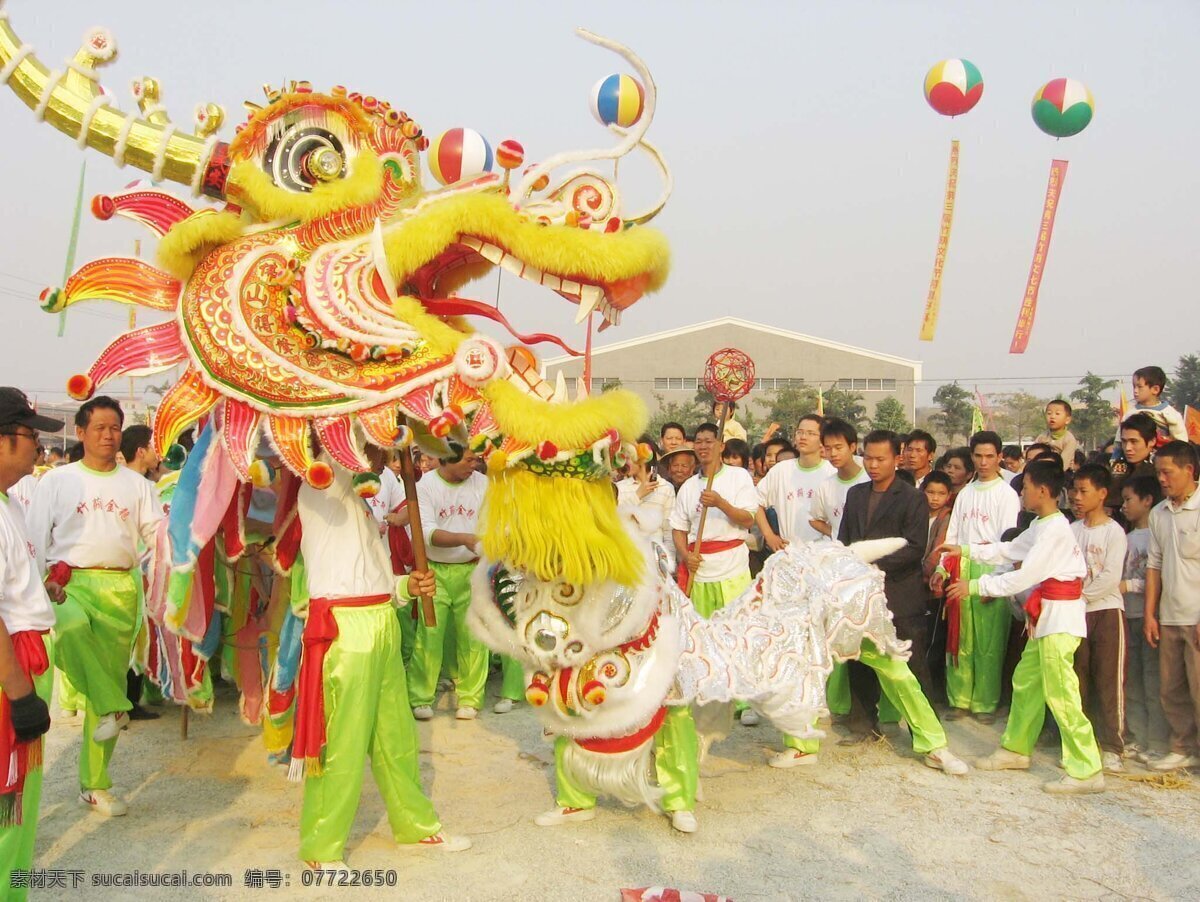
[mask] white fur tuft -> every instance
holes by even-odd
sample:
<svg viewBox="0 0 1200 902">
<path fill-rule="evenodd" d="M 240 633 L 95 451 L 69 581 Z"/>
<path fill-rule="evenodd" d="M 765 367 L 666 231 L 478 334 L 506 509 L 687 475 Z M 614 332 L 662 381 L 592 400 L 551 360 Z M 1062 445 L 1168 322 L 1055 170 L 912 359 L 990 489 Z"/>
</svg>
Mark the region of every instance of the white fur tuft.
<svg viewBox="0 0 1200 902">
<path fill-rule="evenodd" d="M 865 563 L 872 563 L 886 556 L 899 550 L 905 546 L 907 540 L 898 537 L 869 540 L 864 540 L 850 544 L 847 548 Z"/>
</svg>

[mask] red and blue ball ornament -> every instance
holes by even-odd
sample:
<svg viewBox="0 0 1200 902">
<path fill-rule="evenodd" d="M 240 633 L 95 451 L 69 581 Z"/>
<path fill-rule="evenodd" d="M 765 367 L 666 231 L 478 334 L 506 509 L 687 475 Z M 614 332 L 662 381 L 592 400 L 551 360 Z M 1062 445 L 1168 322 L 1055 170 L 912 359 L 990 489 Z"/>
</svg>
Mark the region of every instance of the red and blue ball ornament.
<svg viewBox="0 0 1200 902">
<path fill-rule="evenodd" d="M 591 92 L 591 111 L 596 120 L 605 126 L 614 125 L 626 128 L 632 126 L 640 119 L 645 107 L 645 89 L 638 80 L 626 74 L 613 74 L 597 82 Z"/>
<path fill-rule="evenodd" d="M 964 59 L 946 59 L 935 64 L 927 73 L 924 84 L 924 95 L 930 106 L 941 115 L 953 117 L 969 112 L 979 101 L 983 93 L 984 85 L 980 71 L 973 63 Z"/>
<path fill-rule="evenodd" d="M 1056 78 L 1043 85 L 1034 96 L 1031 110 L 1034 121 L 1043 132 L 1057 138 L 1069 137 L 1077 134 L 1087 127 L 1094 115 L 1095 104 L 1093 96 L 1088 88 L 1080 82 L 1070 78 Z"/>
<path fill-rule="evenodd" d="M 472 129 L 459 127 L 447 130 L 438 135 L 430 145 L 427 158 L 430 170 L 436 180 L 443 185 L 450 185 L 477 177 L 491 171 L 494 159 L 492 148 L 480 133 Z"/>
</svg>

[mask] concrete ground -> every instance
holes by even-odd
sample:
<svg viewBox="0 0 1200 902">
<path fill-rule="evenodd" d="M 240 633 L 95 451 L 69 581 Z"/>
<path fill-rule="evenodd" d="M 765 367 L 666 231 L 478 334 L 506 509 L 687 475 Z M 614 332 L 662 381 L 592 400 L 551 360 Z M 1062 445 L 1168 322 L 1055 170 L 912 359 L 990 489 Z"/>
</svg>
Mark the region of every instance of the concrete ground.
<svg viewBox="0 0 1200 902">
<path fill-rule="evenodd" d="M 389 835 L 385 811 L 369 773 L 346 858 L 351 868 L 396 870 L 395 888 L 304 889 L 296 852 L 301 790 L 266 762 L 257 730 L 239 721 L 233 692 L 220 689 L 214 716 L 192 716 L 189 740 L 180 741 L 179 711 L 167 708 L 159 721 L 135 723 L 119 742 L 112 770 L 118 791 L 131 803 L 128 817 L 106 820 L 75 803 L 79 728 L 56 722 L 49 735 L 35 868 L 82 872 L 88 898 L 378 898 L 417 900 L 619 900 L 619 888 L 663 884 L 747 899 L 1034 899 L 1200 899 L 1200 793 L 1188 778 L 1172 785 L 1111 777 L 1106 795 L 1059 799 L 1041 792 L 1041 783 L 1058 777 L 1057 751 L 1039 749 L 1031 772 L 948 776 L 924 767 L 908 748 L 907 734 L 849 750 L 828 739 L 818 767 L 778 771 L 764 765 L 779 736 L 771 726 L 741 727 L 716 747 L 702 769 L 704 801 L 698 806 L 699 833 L 676 834 L 662 815 L 605 804 L 593 822 L 554 828 L 535 827 L 531 817 L 553 805 L 552 748 L 526 705 L 500 717 L 487 710 L 475 722 L 456 722 L 444 696 L 434 721 L 420 725 L 423 776 L 447 830 L 472 837 L 474 849 L 454 855 L 397 850 Z M 163 873 L 182 870 L 231 874 L 231 889 L 92 889 L 100 874 L 119 872 Z M 959 721 L 948 725 L 952 747 L 969 760 L 993 749 L 1000 728 Z M 247 887 L 247 870 L 278 871 L 280 887 Z M 57 889 L 35 892 L 35 898 L 76 898 L 79 891 Z"/>
</svg>

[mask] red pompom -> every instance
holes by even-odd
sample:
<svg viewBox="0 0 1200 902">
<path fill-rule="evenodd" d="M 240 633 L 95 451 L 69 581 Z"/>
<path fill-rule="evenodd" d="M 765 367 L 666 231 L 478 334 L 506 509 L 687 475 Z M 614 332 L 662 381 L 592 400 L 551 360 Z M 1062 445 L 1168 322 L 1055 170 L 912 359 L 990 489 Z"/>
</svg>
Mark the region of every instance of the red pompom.
<svg viewBox="0 0 1200 902">
<path fill-rule="evenodd" d="M 322 461 L 317 461 L 310 465 L 307 469 L 305 476 L 306 482 L 311 486 L 318 489 L 324 489 L 329 487 L 332 483 L 334 476 L 333 471 L 329 464 Z"/>
<path fill-rule="evenodd" d="M 92 199 L 91 206 L 92 213 L 95 218 L 102 221 L 108 221 L 115 213 L 115 203 L 112 197 L 107 195 L 99 194 Z"/>
<path fill-rule="evenodd" d="M 92 378 L 86 374 L 76 374 L 68 379 L 66 388 L 69 396 L 78 401 L 85 401 L 92 397 L 95 387 Z"/>
</svg>

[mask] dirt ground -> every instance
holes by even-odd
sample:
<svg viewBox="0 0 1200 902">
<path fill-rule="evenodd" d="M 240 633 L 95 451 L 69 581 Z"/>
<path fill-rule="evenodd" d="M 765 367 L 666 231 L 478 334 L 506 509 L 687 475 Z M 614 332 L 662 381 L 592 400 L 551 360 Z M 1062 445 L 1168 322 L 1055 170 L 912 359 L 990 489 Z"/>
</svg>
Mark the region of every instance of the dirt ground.
<svg viewBox="0 0 1200 902">
<path fill-rule="evenodd" d="M 1200 793 L 1190 779 L 1172 788 L 1114 777 L 1105 795 L 1063 800 L 1043 794 L 1040 784 L 1059 775 L 1056 750 L 1039 749 L 1031 772 L 948 776 L 924 767 L 909 749 L 907 734 L 849 750 L 827 740 L 818 768 L 777 771 L 764 764 L 779 735 L 771 726 L 740 727 L 704 764 L 698 834 L 680 835 L 660 815 L 606 804 L 592 823 L 539 829 L 531 817 L 552 806 L 552 749 L 526 705 L 502 716 L 487 711 L 475 722 L 456 722 L 443 696 L 435 720 L 421 725 L 423 775 L 447 830 L 471 836 L 474 849 L 453 855 L 396 850 L 370 772 L 346 860 L 353 869 L 395 869 L 399 881 L 394 889 L 303 889 L 296 853 L 301 787 L 286 782 L 284 769 L 267 765 L 256 729 L 240 722 L 233 693 L 222 688 L 213 717 L 192 715 L 189 740 L 181 742 L 178 710 L 167 709 L 159 721 L 136 723 L 120 740 L 112 770 L 117 789 L 131 804 L 128 817 L 107 820 L 77 806 L 75 777 L 80 728 L 56 722 L 49 735 L 35 868 L 82 871 L 86 889 L 35 891 L 35 898 L 256 898 L 402 898 L 406 900 L 619 900 L 619 888 L 664 884 L 747 899 L 1039 899 L 1200 898 Z M 117 872 L 163 873 L 183 870 L 230 873 L 230 889 L 93 889 L 94 875 Z M 952 747 L 969 760 L 992 749 L 1000 728 L 959 721 L 948 726 Z M 281 887 L 246 887 L 247 869 L 278 870 Z"/>
</svg>

